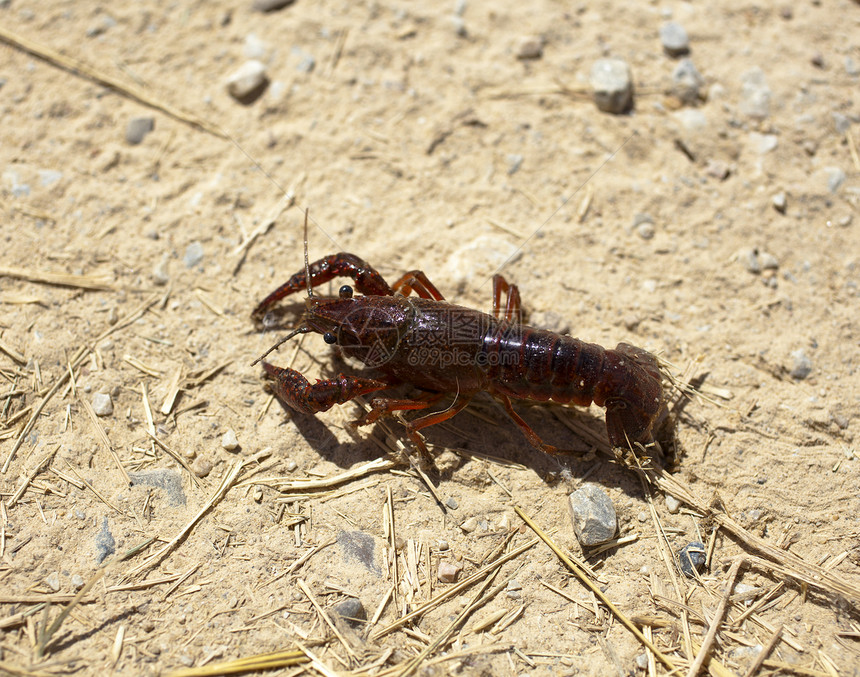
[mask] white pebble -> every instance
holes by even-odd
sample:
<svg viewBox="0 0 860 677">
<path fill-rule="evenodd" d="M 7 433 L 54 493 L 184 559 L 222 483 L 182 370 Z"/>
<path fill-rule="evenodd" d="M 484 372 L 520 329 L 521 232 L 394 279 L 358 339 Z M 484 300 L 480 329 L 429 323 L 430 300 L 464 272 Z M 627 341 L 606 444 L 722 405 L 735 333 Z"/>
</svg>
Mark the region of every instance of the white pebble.
<svg viewBox="0 0 860 677">
<path fill-rule="evenodd" d="M 244 103 L 257 97 L 268 84 L 268 79 L 265 65 L 260 61 L 253 59 L 246 62 L 241 66 L 228 78 L 226 82 L 228 93 L 237 100 Z"/>
<path fill-rule="evenodd" d="M 106 393 L 96 393 L 92 399 L 92 405 L 95 412 L 98 416 L 103 416 L 103 417 L 112 415 L 114 410 L 112 401 L 110 395 Z"/>
<path fill-rule="evenodd" d="M 231 452 L 239 449 L 239 444 L 237 436 L 233 429 L 228 429 L 223 435 L 221 441 L 221 446 L 226 450 Z"/>
</svg>

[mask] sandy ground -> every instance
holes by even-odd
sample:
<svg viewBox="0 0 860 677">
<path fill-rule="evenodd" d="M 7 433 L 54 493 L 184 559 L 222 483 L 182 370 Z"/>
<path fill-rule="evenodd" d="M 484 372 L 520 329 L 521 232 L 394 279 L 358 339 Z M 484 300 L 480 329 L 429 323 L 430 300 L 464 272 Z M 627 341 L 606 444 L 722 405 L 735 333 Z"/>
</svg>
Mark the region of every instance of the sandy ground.
<svg viewBox="0 0 860 677">
<path fill-rule="evenodd" d="M 0 44 L 2 247 L 0 254 L 0 459 L 5 465 L 0 481 L 0 652 L 3 666 L 52 672 L 153 674 L 306 644 L 332 670 L 401 663 L 440 634 L 478 591 L 473 585 L 401 630 L 366 639 L 446 588 L 436 575 L 441 562 L 460 564 L 462 580 L 501 553 L 511 528 L 513 548 L 533 538 L 513 509 L 518 505 L 572 554 L 582 555 L 568 516 L 567 495 L 587 481 L 602 487 L 614 502 L 625 543 L 589 559 L 606 596 L 626 615 L 652 618 L 654 642 L 684 667 L 692 657 L 683 625 L 699 645 L 716 612 L 733 558 L 756 551 L 724 529 L 717 530 L 710 567 L 697 582 L 683 578 L 661 558 L 656 524 L 638 476 L 590 447 L 566 422 L 603 434 L 602 412 L 521 406 L 524 417 L 550 442 L 582 454 L 548 458 L 531 449 L 498 405 L 484 399 L 425 436 L 445 467 L 434 489 L 455 508 L 443 512 L 408 466 L 363 474 L 334 487 L 301 493 L 266 478 L 319 480 L 365 465 L 406 439 L 397 420 L 353 434 L 345 427 L 360 411 L 351 403 L 314 418 L 291 413 L 271 400 L 254 360 L 278 335 L 256 329 L 249 314 L 258 301 L 302 266 L 302 207 L 311 209 L 310 257 L 353 251 L 394 281 L 405 270 L 422 269 L 449 299 L 487 311 L 495 268 L 519 285 L 531 323 L 609 346 L 624 340 L 660 354 L 703 382 L 715 403 L 691 401 L 677 423 L 677 478 L 706 505 L 718 496 L 731 518 L 768 544 L 826 569 L 857 591 L 860 581 L 858 258 L 860 254 L 860 99 L 860 6 L 855 2 L 746 3 L 446 2 L 433 9 L 413 3 L 304 2 L 264 15 L 246 2 L 96 4 L 10 0 L 0 7 L 2 28 L 83 62 L 121 84 L 227 131 L 233 142 L 6 44 Z M 541 543 L 503 566 L 494 584 L 513 580 L 466 620 L 442 653 L 466 653 L 425 669 L 427 674 L 641 674 L 642 645 Z M 824 675 L 860 675 L 860 597 L 830 593 L 766 567 L 745 568 L 713 652 L 735 674 L 744 674 L 780 626 L 783 632 L 767 658 Z M 627 116 L 598 112 L 587 89 L 591 64 L 605 55 L 627 60 L 634 76 L 635 107 Z M 677 60 L 663 53 L 657 31 L 670 18 L 687 28 L 693 60 L 704 80 L 699 103 L 683 104 L 670 92 Z M 672 552 L 698 538 L 709 544 L 714 523 L 684 509 L 673 515 L 657 492 L 653 504 Z M 331 348 L 314 335 L 284 345 L 274 360 L 315 377 L 339 368 Z M 126 551 L 154 538 L 142 552 L 114 561 L 37 657 L 40 637 L 63 605 L 36 606 L 42 600 L 64 603 L 99 570 L 98 557 Z M 323 608 L 357 596 L 371 620 L 340 642 L 316 612 L 299 580 Z M 259 99 L 245 106 L 227 94 L 225 80 L 252 55 L 265 63 L 271 83 Z M 152 116 L 155 128 L 136 146 L 125 141 L 128 122 Z M 109 393 L 114 413 L 92 421 L 84 405 Z M 535 35 L 544 46 L 541 59 L 519 60 L 521 41 Z M 96 429 L 128 473 L 162 471 L 130 488 Z M 760 67 L 759 116 L 752 115 L 748 72 Z M 265 229 L 285 190 L 296 202 Z M 198 474 L 193 476 L 146 433 L 152 425 L 158 440 Z M 226 431 L 235 431 L 239 450 L 222 448 Z M 508 611 L 501 625 L 475 626 Z M 162 411 L 174 381 L 180 393 Z M 212 497 L 216 504 L 185 530 Z M 23 427 L 46 398 L 35 424 Z"/>
</svg>

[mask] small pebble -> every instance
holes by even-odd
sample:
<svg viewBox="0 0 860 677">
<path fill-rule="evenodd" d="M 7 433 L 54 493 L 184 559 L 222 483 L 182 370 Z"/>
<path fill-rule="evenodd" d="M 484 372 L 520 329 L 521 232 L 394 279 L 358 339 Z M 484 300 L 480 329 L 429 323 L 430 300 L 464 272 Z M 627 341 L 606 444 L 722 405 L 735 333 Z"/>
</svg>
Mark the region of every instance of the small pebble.
<svg viewBox="0 0 860 677">
<path fill-rule="evenodd" d="M 665 52 L 669 55 L 675 57 L 684 55 L 689 53 L 689 38 L 687 32 L 681 25 L 676 22 L 670 21 L 662 25 L 658 33 Z"/>
<path fill-rule="evenodd" d="M 773 196 L 772 201 L 773 206 L 779 213 L 784 214 L 786 210 L 787 206 L 787 198 L 785 192 L 780 192 Z"/>
<path fill-rule="evenodd" d="M 825 69 L 825 61 L 823 55 L 820 51 L 815 51 L 810 59 L 811 64 L 815 67 L 821 69 Z"/>
<path fill-rule="evenodd" d="M 648 667 L 648 654 L 645 652 L 638 654 L 635 660 L 637 668 L 641 670 L 646 670 Z"/>
<path fill-rule="evenodd" d="M 852 123 L 851 118 L 839 112 L 833 111 L 832 116 L 836 132 L 841 136 L 846 134 L 850 130 Z"/>
<path fill-rule="evenodd" d="M 443 583 L 455 583 L 463 566 L 458 563 L 444 560 L 439 563 L 437 576 L 439 581 Z"/>
<path fill-rule="evenodd" d="M 83 577 L 78 574 L 73 574 L 71 578 L 71 584 L 75 590 L 80 590 L 85 584 Z"/>
<path fill-rule="evenodd" d="M 649 240 L 653 238 L 655 234 L 655 228 L 653 223 L 645 222 L 639 225 L 636 230 L 638 235 L 645 240 Z"/>
<path fill-rule="evenodd" d="M 436 544 L 436 548 L 440 551 L 446 551 L 449 549 L 449 545 L 447 541 L 448 540 L 441 539 L 439 540 L 438 540 Z"/>
<path fill-rule="evenodd" d="M 666 495 L 665 500 L 666 505 L 667 509 L 670 514 L 676 514 L 680 511 L 681 503 L 676 497 L 670 495 Z"/>
<path fill-rule="evenodd" d="M 204 257 L 204 252 L 203 245 L 198 241 L 194 241 L 187 246 L 183 259 L 184 265 L 188 268 L 192 268 L 200 263 Z"/>
<path fill-rule="evenodd" d="M 60 589 L 60 585 L 59 572 L 55 571 L 47 576 L 44 581 L 49 588 L 54 592 L 58 592 Z"/>
<path fill-rule="evenodd" d="M 516 58 L 520 60 L 529 60 L 540 59 L 543 54 L 544 41 L 539 37 L 535 36 L 526 36 L 519 40 L 516 51 Z"/>
<path fill-rule="evenodd" d="M 191 470 L 197 477 L 202 478 L 207 476 L 213 470 L 213 465 L 209 460 L 201 456 L 194 460 L 191 466 Z"/>
<path fill-rule="evenodd" d="M 297 47 L 293 47 L 290 53 L 295 57 L 300 61 L 296 67 L 297 72 L 308 73 L 313 71 L 317 62 L 314 57 Z"/>
<path fill-rule="evenodd" d="M 851 77 L 855 77 L 860 75 L 860 67 L 854 59 L 850 56 L 846 56 L 844 62 L 844 68 L 847 75 Z"/>
<path fill-rule="evenodd" d="M 296 462 L 292 459 L 288 459 L 286 462 L 285 466 L 287 471 L 290 472 L 294 472 L 297 468 L 298 466 Z"/>
<path fill-rule="evenodd" d="M 170 279 L 168 270 L 169 254 L 164 254 L 159 261 L 153 268 L 152 273 L 152 278 L 155 285 L 162 286 L 166 285 Z"/>
<path fill-rule="evenodd" d="M 233 429 L 229 429 L 222 435 L 221 444 L 222 448 L 231 452 L 239 450 L 239 444 L 237 436 Z"/>
<path fill-rule="evenodd" d="M 367 612 L 362 602 L 358 598 L 350 597 L 334 605 L 331 609 L 332 612 L 354 627 L 360 628 L 364 626 L 363 621 L 367 621 Z"/>
<path fill-rule="evenodd" d="M 681 569 L 685 576 L 690 578 L 694 578 L 694 569 L 699 572 L 703 571 L 705 565 L 706 559 L 704 544 L 701 542 L 695 541 L 684 546 L 679 553 L 679 560 Z"/>
<path fill-rule="evenodd" d="M 512 175 L 517 172 L 520 168 L 524 160 L 524 156 L 517 154 L 512 154 L 507 156 L 508 167 L 507 171 L 508 175 Z"/>
<path fill-rule="evenodd" d="M 741 79 L 742 84 L 741 97 L 739 108 L 741 113 L 749 118 L 764 119 L 768 117 L 770 112 L 770 101 L 772 94 L 762 69 L 756 66 L 742 74 Z"/>
<path fill-rule="evenodd" d="M 114 410 L 113 404 L 110 395 L 106 393 L 96 393 L 92 399 L 92 405 L 96 414 L 103 417 L 112 415 Z"/>
<path fill-rule="evenodd" d="M 845 171 L 839 167 L 828 167 L 824 169 L 827 179 L 827 185 L 828 189 L 831 193 L 835 193 L 840 189 L 844 182 L 846 177 Z"/>
<path fill-rule="evenodd" d="M 445 502 L 446 506 L 450 509 L 453 510 L 457 510 L 458 508 L 458 503 L 454 497 L 448 497 Z"/>
<path fill-rule="evenodd" d="M 773 255 L 765 251 L 759 251 L 758 256 L 760 265 L 762 270 L 776 270 L 780 267 L 777 258 Z"/>
<path fill-rule="evenodd" d="M 263 490 L 261 486 L 256 486 L 253 491 L 252 495 L 252 499 L 257 503 L 261 503 L 263 498 Z"/>
<path fill-rule="evenodd" d="M 730 170 L 729 165 L 725 162 L 717 160 L 709 159 L 706 164 L 705 171 L 708 175 L 721 181 L 726 179 L 730 174 Z"/>
<path fill-rule="evenodd" d="M 617 516 L 611 500 L 603 490 L 593 484 L 587 484 L 570 495 L 569 503 L 575 534 L 581 545 L 586 546 L 594 546 L 608 541 L 615 536 L 617 529 Z"/>
<path fill-rule="evenodd" d="M 240 103 L 249 104 L 256 100 L 263 92 L 269 83 L 265 65 L 260 61 L 252 59 L 246 62 L 230 75 L 226 82 L 228 93 Z"/>
<path fill-rule="evenodd" d="M 614 114 L 624 113 L 632 107 L 633 99 L 632 76 L 628 65 L 624 60 L 607 58 L 597 60 L 591 68 L 590 79 L 594 100 L 599 110 Z"/>
<path fill-rule="evenodd" d="M 690 58 L 684 58 L 678 65 L 673 72 L 672 77 L 672 85 L 671 92 L 675 96 L 683 103 L 687 105 L 692 105 L 696 103 L 700 100 L 701 96 L 700 92 L 705 83 L 704 79 L 698 71 Z"/>
<path fill-rule="evenodd" d="M 468 36 L 468 32 L 465 23 L 464 19 L 459 15 L 454 15 L 450 17 L 451 24 L 455 32 L 458 37 L 464 38 Z"/>
<path fill-rule="evenodd" d="M 773 134 L 762 134 L 755 132 L 751 132 L 749 135 L 749 140 L 752 151 L 760 155 L 763 155 L 776 149 L 778 145 L 778 137 Z"/>
<path fill-rule="evenodd" d="M 803 349 L 799 349 L 792 352 L 791 355 L 793 363 L 790 373 L 791 377 L 797 380 L 802 380 L 809 376 L 812 371 L 812 362 Z"/>
<path fill-rule="evenodd" d="M 477 529 L 478 525 L 478 521 L 476 517 L 470 517 L 463 522 L 459 527 L 466 533 L 472 533 Z"/>
<path fill-rule="evenodd" d="M 255 10 L 261 12 L 271 12 L 279 10 L 289 6 L 289 5 L 293 4 L 294 0 L 254 0 L 252 7 Z"/>
<path fill-rule="evenodd" d="M 127 125 L 125 136 L 126 142 L 133 146 L 141 143 L 147 134 L 153 131 L 155 121 L 153 117 L 137 117 L 130 120 Z"/>
<path fill-rule="evenodd" d="M 508 513 L 504 513 L 497 524 L 497 530 L 506 532 L 509 531 L 511 526 L 510 517 Z"/>
</svg>

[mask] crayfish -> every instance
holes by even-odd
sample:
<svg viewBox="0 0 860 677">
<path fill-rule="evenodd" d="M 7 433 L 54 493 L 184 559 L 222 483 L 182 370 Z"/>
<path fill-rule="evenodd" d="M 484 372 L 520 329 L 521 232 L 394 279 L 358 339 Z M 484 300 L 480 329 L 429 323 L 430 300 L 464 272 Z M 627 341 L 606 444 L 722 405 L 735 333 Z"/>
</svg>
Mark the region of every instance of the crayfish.
<svg viewBox="0 0 860 677">
<path fill-rule="evenodd" d="M 405 424 L 407 435 L 424 454 L 427 449 L 418 431 L 451 418 L 464 409 L 475 394 L 485 390 L 498 399 L 532 445 L 549 454 L 559 450 L 543 441 L 514 410 L 511 399 L 605 406 L 608 438 L 614 447 L 629 448 L 632 443 L 650 443 L 652 429 L 664 405 L 661 372 L 653 354 L 622 342 L 613 350 L 550 331 L 527 326 L 519 321 L 521 300 L 517 286 L 509 284 L 500 274 L 493 277 L 493 314 L 448 303 L 422 271 L 409 271 L 391 286 L 372 266 L 353 254 L 337 253 L 323 258 L 306 266 L 263 300 L 252 313 L 259 323 L 279 300 L 307 289 L 306 308 L 300 324 L 257 361 L 294 335 L 314 332 L 349 356 L 376 370 L 377 378 L 341 374 L 312 384 L 297 370 L 262 363 L 276 395 L 293 410 L 312 415 L 352 399 L 405 383 L 424 391 L 412 399 L 373 397 L 369 411 L 355 422 L 355 426 L 370 424 L 393 411 L 426 410 L 448 393 L 456 396 L 450 407 L 412 419 Z M 354 286 L 342 285 L 336 298 L 315 296 L 311 289 L 338 277 L 351 277 Z"/>
</svg>

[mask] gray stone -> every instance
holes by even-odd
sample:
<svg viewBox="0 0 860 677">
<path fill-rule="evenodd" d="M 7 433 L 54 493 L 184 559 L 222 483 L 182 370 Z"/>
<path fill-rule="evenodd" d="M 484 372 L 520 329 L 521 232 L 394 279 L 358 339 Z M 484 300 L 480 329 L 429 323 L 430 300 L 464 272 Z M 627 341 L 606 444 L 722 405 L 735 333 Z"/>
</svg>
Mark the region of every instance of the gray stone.
<svg viewBox="0 0 860 677">
<path fill-rule="evenodd" d="M 101 563 L 109 556 L 114 554 L 116 546 L 115 540 L 109 528 L 108 519 L 105 515 L 103 519 L 102 527 L 100 531 L 96 536 L 94 541 L 96 554 L 96 562 Z"/>
<path fill-rule="evenodd" d="M 78 574 L 74 574 L 71 578 L 71 583 L 75 590 L 79 590 L 86 584 L 82 576 Z"/>
<path fill-rule="evenodd" d="M 341 530 L 336 537 L 338 544 L 345 559 L 359 562 L 370 572 L 380 577 L 382 573 L 375 559 L 375 541 L 373 537 L 361 531 L 351 531 Z"/>
<path fill-rule="evenodd" d="M 293 4 L 294 0 L 254 0 L 252 7 L 255 10 L 261 12 L 271 12 L 279 10 L 289 6 Z"/>
<path fill-rule="evenodd" d="M 265 90 L 269 83 L 265 65 L 259 61 L 254 59 L 247 61 L 228 77 L 226 84 L 228 92 L 234 99 L 244 104 L 249 104 L 256 100 Z"/>
<path fill-rule="evenodd" d="M 704 79 L 695 66 L 691 59 L 685 57 L 678 65 L 673 72 L 672 77 L 672 94 L 685 104 L 690 105 L 696 104 L 701 98 L 701 90 L 705 83 Z"/>
<path fill-rule="evenodd" d="M 617 529 L 617 516 L 611 500 L 605 492 L 595 485 L 587 484 L 570 495 L 569 502 L 574 529 L 577 538 L 581 545 L 588 547 L 607 542 L 615 536 Z"/>
<path fill-rule="evenodd" d="M 685 576 L 691 578 L 695 578 L 694 571 L 703 572 L 706 561 L 706 557 L 704 543 L 697 541 L 689 543 L 682 548 L 678 555 L 681 569 Z"/>
<path fill-rule="evenodd" d="M 97 393 L 93 395 L 91 403 L 96 415 L 104 417 L 112 415 L 114 410 L 113 404 L 110 395 L 106 393 Z"/>
<path fill-rule="evenodd" d="M 832 117 L 836 131 L 839 135 L 843 135 L 850 129 L 852 122 L 848 116 L 838 112 L 832 112 Z"/>
<path fill-rule="evenodd" d="M 141 143 L 147 134 L 153 131 L 155 121 L 153 117 L 137 117 L 130 120 L 127 125 L 125 136 L 126 142 L 133 146 Z"/>
<path fill-rule="evenodd" d="M 854 59 L 850 56 L 846 56 L 844 62 L 844 68 L 847 75 L 851 77 L 855 77 L 860 75 L 860 67 Z"/>
<path fill-rule="evenodd" d="M 128 473 L 133 485 L 142 485 L 149 486 L 161 489 L 165 491 L 167 495 L 168 504 L 172 506 L 186 505 L 186 498 L 182 486 L 181 475 L 177 471 L 165 468 L 161 469 L 144 470 Z"/>
<path fill-rule="evenodd" d="M 669 55 L 675 57 L 684 55 L 689 53 L 689 38 L 687 32 L 681 25 L 673 21 L 664 23 L 659 30 L 660 39 L 665 52 Z"/>
<path fill-rule="evenodd" d="M 221 439 L 221 446 L 226 450 L 232 452 L 239 450 L 240 447 L 236 433 L 233 429 L 228 429 L 223 435 Z"/>
<path fill-rule="evenodd" d="M 604 58 L 595 62 L 591 69 L 590 79 L 594 100 L 599 110 L 614 114 L 624 113 L 632 107 L 633 99 L 633 93 L 632 76 L 628 64 L 620 59 Z"/>
<path fill-rule="evenodd" d="M 791 355 L 793 362 L 790 372 L 790 376 L 797 380 L 802 380 L 809 376 L 813 367 L 811 359 L 808 357 L 803 349 L 799 349 L 792 352 Z"/>
<path fill-rule="evenodd" d="M 770 102 L 772 94 L 762 70 L 758 67 L 754 67 L 741 75 L 742 88 L 739 109 L 742 114 L 748 117 L 759 119 L 764 119 L 768 117 L 770 112 Z"/>
<path fill-rule="evenodd" d="M 450 509 L 453 510 L 457 510 L 458 508 L 458 503 L 454 497 L 448 497 L 445 502 L 446 506 Z"/>
<path fill-rule="evenodd" d="M 183 260 L 184 264 L 187 268 L 191 268 L 199 264 L 204 259 L 204 251 L 202 243 L 198 241 L 194 241 L 187 246 Z"/>
<path fill-rule="evenodd" d="M 360 599 L 350 597 L 336 604 L 331 608 L 331 612 L 345 621 L 350 625 L 356 628 L 360 628 L 365 624 L 361 622 L 367 620 L 367 615 L 366 610 Z"/>
<path fill-rule="evenodd" d="M 828 167 L 824 169 L 827 179 L 827 184 L 828 190 L 832 193 L 836 193 L 840 189 L 844 182 L 846 177 L 845 171 L 839 167 Z"/>
</svg>

